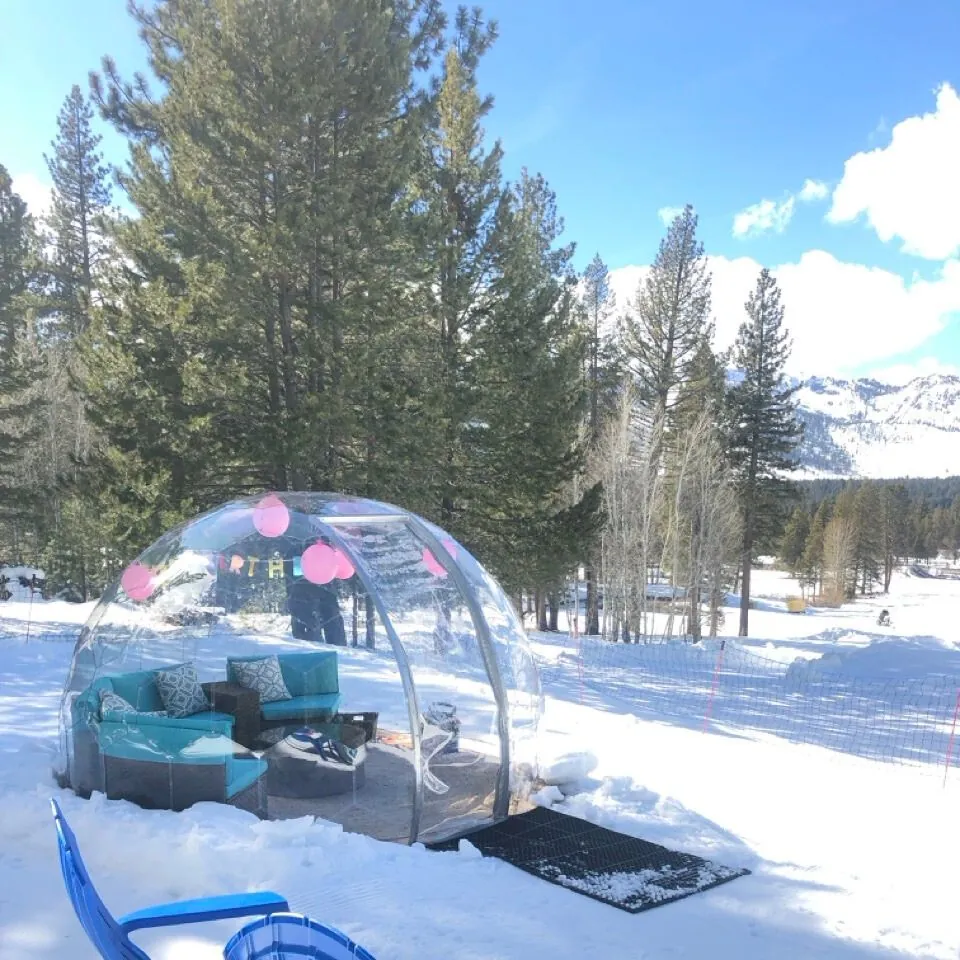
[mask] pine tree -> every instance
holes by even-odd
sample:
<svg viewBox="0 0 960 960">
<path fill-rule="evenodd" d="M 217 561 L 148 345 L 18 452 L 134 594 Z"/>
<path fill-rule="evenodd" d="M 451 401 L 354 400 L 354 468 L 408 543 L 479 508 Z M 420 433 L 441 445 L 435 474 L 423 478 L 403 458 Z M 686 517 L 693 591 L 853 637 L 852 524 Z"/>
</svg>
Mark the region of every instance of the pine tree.
<svg viewBox="0 0 960 960">
<path fill-rule="evenodd" d="M 811 521 L 802 556 L 800 562 L 800 576 L 801 582 L 809 586 L 813 595 L 817 596 L 822 589 L 825 536 L 826 528 L 832 513 L 832 506 L 829 500 L 824 499 L 819 505 Z"/>
<path fill-rule="evenodd" d="M 598 252 L 584 271 L 582 301 L 588 325 L 588 364 L 587 379 L 589 387 L 589 433 L 591 442 L 595 443 L 599 437 L 601 424 L 600 419 L 604 404 L 602 364 L 605 335 L 604 327 L 608 325 L 612 313 L 616 306 L 616 297 L 611 287 L 608 269 Z"/>
<path fill-rule="evenodd" d="M 856 564 L 856 584 L 862 596 L 875 584 L 881 581 L 884 567 L 884 541 L 882 525 L 883 500 L 880 487 L 871 483 L 866 483 L 859 487 L 855 495 L 853 509 L 856 528 L 855 560 Z"/>
<path fill-rule="evenodd" d="M 691 206 L 687 205 L 673 221 L 660 245 L 657 256 L 638 293 L 635 309 L 625 318 L 624 347 L 629 362 L 636 376 L 641 401 L 651 404 L 655 415 L 670 427 L 694 395 L 678 389 L 693 379 L 700 351 L 712 339 L 713 329 L 710 319 L 710 299 L 711 281 L 703 246 L 696 237 L 698 219 Z"/>
<path fill-rule="evenodd" d="M 616 298 L 611 287 L 608 268 L 597 253 L 584 272 L 582 302 L 587 324 L 588 340 L 586 380 L 589 393 L 589 411 L 587 429 L 590 444 L 596 446 L 601 439 L 603 413 L 610 408 L 622 377 L 617 346 L 613 338 L 604 330 L 616 305 Z M 600 633 L 598 574 L 595 558 L 588 553 L 588 561 L 585 565 L 586 593 L 586 634 L 595 635 Z"/>
<path fill-rule="evenodd" d="M 503 152 L 498 142 L 486 149 L 482 121 L 492 107 L 492 98 L 480 96 L 476 78 L 477 64 L 496 38 L 496 26 L 459 10 L 454 42 L 447 52 L 427 134 L 428 157 L 423 186 L 425 204 L 426 258 L 435 268 L 425 284 L 432 293 L 429 311 L 437 340 L 438 421 L 434 432 L 439 441 L 435 456 L 440 465 L 436 493 L 439 524 L 470 541 L 465 512 L 473 487 L 482 483 L 482 476 L 469 464 L 463 442 L 474 419 L 475 393 L 468 370 L 471 361 L 470 340 L 485 320 L 488 288 L 494 274 L 494 232 L 504 195 L 500 166 Z"/>
<path fill-rule="evenodd" d="M 779 554 L 780 559 L 792 572 L 796 573 L 800 566 L 811 528 L 811 519 L 805 508 L 797 506 L 786 526 L 780 543 Z"/>
<path fill-rule="evenodd" d="M 883 559 L 883 593 L 889 593 L 893 572 L 898 558 L 904 557 L 906 553 L 906 523 L 908 515 L 909 502 L 905 487 L 901 484 L 891 485 L 887 484 L 881 488 L 880 495 L 878 526 Z"/>
<path fill-rule="evenodd" d="M 92 131 L 93 110 L 78 86 L 74 85 L 65 100 L 57 121 L 58 133 L 52 144 L 53 154 L 45 158 L 53 183 L 53 205 L 48 220 L 54 247 L 52 270 L 54 327 L 60 336 L 73 340 L 88 327 L 91 308 L 94 302 L 99 270 L 108 254 L 104 220 L 111 204 L 111 191 L 108 175 L 99 147 L 102 137 Z"/>
<path fill-rule="evenodd" d="M 111 447 L 99 466 L 116 481 L 125 472 L 121 512 L 179 515 L 245 490 L 320 488 L 379 495 L 420 506 L 415 495 L 429 485 L 433 463 L 416 444 L 430 377 L 415 361 L 424 341 L 417 294 L 423 276 L 416 266 L 418 198 L 413 190 L 428 96 L 420 73 L 432 66 L 444 20 L 436 0 L 410 0 L 387 8 L 378 0 L 335 0 L 322 4 L 291 4 L 282 0 L 165 0 L 134 11 L 163 95 L 153 100 L 142 83 L 125 83 L 109 60 L 93 88 L 103 114 L 132 141 L 132 164 L 121 180 L 139 216 L 119 226 L 116 240 L 125 262 L 112 278 L 109 302 L 93 332 L 87 357 L 94 414 Z"/>
<path fill-rule="evenodd" d="M 24 481 L 23 469 L 30 445 L 38 429 L 38 398 L 35 386 L 37 371 L 33 318 L 38 278 L 38 241 L 33 221 L 22 198 L 13 189 L 12 180 L 5 167 L 0 164 L 0 521 L 11 523 L 21 531 L 25 525 L 21 513 L 35 494 Z M 8 542 L 13 552 L 20 553 L 18 546 L 20 538 L 13 530 Z"/>
<path fill-rule="evenodd" d="M 581 555 L 583 540 L 594 536 L 600 491 L 588 490 L 578 504 L 564 502 L 570 479 L 581 469 L 584 450 L 577 437 L 587 400 L 580 372 L 585 346 L 575 309 L 576 278 L 570 266 L 573 247 L 556 245 L 562 231 L 554 195 L 542 178 L 524 173 L 499 210 L 495 241 L 495 274 L 490 286 L 486 323 L 476 330 L 470 344 L 475 360 L 469 372 L 475 393 L 474 422 L 465 437 L 469 463 L 486 482 L 477 484 L 471 492 L 470 517 L 475 541 L 511 590 L 530 584 L 545 594 L 564 583 Z"/>
<path fill-rule="evenodd" d="M 792 455 L 802 435 L 792 398 L 794 390 L 786 385 L 784 371 L 790 348 L 787 333 L 782 329 L 783 309 L 777 284 L 768 270 L 763 269 L 746 304 L 747 320 L 741 326 L 733 351 L 733 364 L 742 374 L 742 380 L 731 388 L 728 394 L 728 422 L 730 426 L 730 455 L 737 477 L 743 522 L 742 581 L 739 635 L 748 636 L 751 569 L 755 546 L 775 528 L 785 500 L 791 493 L 790 485 L 782 476 L 796 466 Z"/>
</svg>

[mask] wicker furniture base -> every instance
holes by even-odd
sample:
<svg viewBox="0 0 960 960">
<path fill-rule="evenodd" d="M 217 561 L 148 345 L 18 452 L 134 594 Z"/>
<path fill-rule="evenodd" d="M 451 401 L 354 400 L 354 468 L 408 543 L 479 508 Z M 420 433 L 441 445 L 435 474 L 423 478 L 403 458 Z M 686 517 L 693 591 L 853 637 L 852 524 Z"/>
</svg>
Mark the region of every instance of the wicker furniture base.
<svg viewBox="0 0 960 960">
<path fill-rule="evenodd" d="M 211 763 L 167 763 L 137 760 L 104 755 L 104 789 L 108 798 L 128 800 L 146 809 L 165 809 L 181 811 L 197 803 L 206 801 L 230 804 L 253 813 L 262 818 L 267 817 L 267 797 L 264 785 L 265 776 L 261 776 L 251 786 L 228 798 L 226 794 L 226 779 L 224 765 Z"/>
</svg>

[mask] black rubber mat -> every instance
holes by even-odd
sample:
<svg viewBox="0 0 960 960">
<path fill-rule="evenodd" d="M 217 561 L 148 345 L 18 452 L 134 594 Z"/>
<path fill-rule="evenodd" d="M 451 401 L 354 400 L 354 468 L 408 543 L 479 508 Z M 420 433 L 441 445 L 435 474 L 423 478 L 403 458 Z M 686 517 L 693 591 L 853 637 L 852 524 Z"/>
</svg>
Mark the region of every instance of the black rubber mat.
<svg viewBox="0 0 960 960">
<path fill-rule="evenodd" d="M 693 895 L 750 873 L 745 869 L 729 868 L 689 854 L 677 852 L 644 840 L 624 835 L 548 808 L 540 807 L 459 838 L 429 845 L 430 849 L 441 851 L 457 850 L 461 838 L 467 840 L 484 855 L 501 859 L 537 877 L 631 913 L 637 913 Z"/>
</svg>

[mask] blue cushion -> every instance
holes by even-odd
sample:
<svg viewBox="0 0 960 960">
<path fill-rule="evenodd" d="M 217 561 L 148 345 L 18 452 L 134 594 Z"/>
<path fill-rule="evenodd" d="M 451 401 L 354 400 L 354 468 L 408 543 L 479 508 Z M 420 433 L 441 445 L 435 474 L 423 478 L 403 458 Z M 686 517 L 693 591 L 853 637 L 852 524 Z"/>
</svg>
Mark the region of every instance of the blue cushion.
<svg viewBox="0 0 960 960">
<path fill-rule="evenodd" d="M 313 652 L 282 654 L 277 655 L 284 681 L 292 697 L 316 694 L 339 693 L 337 651 L 326 649 Z M 254 656 L 227 658 L 227 677 L 233 682 L 239 682 L 232 664 L 239 661 L 247 661 L 263 659 L 263 654 Z"/>
<path fill-rule="evenodd" d="M 228 758 L 227 767 L 226 797 L 230 799 L 256 782 L 267 770 L 267 762 L 258 759 L 238 758 Z"/>
<path fill-rule="evenodd" d="M 181 762 L 178 756 L 183 749 L 207 732 L 231 737 L 234 717 L 212 711 L 181 719 L 136 715 L 118 722 L 104 721 L 99 725 L 98 736 L 101 751 L 106 754 L 134 759 L 163 759 L 173 762 Z M 140 756 L 144 749 L 154 752 L 157 756 Z M 192 726 L 184 721 L 194 721 Z"/>
<path fill-rule="evenodd" d="M 155 683 L 155 670 L 150 670 L 122 674 L 103 678 L 110 681 L 114 692 L 123 698 L 141 712 L 151 712 L 166 709 Z"/>
<path fill-rule="evenodd" d="M 99 729 L 99 743 L 101 751 L 105 756 L 144 761 L 168 763 L 173 761 L 181 746 L 172 745 L 148 732 L 137 729 L 131 729 L 120 723 L 104 722 Z"/>
<path fill-rule="evenodd" d="M 278 657 L 287 687 L 293 697 L 306 696 L 318 694 L 334 694 L 339 692 L 338 667 L 338 660 L 336 651 L 319 651 L 314 653 L 298 654 L 286 654 Z"/>
<path fill-rule="evenodd" d="M 212 731 L 229 733 L 235 720 L 232 715 L 209 710 L 190 715 L 189 717 L 177 718 L 166 715 L 161 716 L 137 714 L 135 718 L 137 725 L 145 728 L 152 725 L 176 727 L 182 729 L 194 731 Z M 131 719 L 127 721 L 131 723 L 135 721 Z"/>
<path fill-rule="evenodd" d="M 306 696 L 298 696 L 291 699 L 261 704 L 261 714 L 266 719 L 297 719 L 306 715 L 322 717 L 332 716 L 338 708 L 341 698 L 338 693 L 325 693 Z"/>
</svg>

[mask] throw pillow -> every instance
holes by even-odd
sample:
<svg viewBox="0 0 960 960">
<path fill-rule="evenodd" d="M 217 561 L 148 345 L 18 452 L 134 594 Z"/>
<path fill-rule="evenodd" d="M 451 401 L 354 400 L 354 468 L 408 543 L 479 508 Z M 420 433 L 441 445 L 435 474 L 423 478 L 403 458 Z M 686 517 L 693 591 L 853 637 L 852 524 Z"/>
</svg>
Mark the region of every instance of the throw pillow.
<svg viewBox="0 0 960 960">
<path fill-rule="evenodd" d="M 155 671 L 154 678 L 159 693 L 169 716 L 175 718 L 182 718 L 210 709 L 209 701 L 200 684 L 194 664 L 188 663 L 173 668 Z"/>
<path fill-rule="evenodd" d="M 99 693 L 100 695 L 100 708 L 101 718 L 104 718 L 107 713 L 124 714 L 135 714 L 136 710 L 128 701 L 111 690 L 107 689 L 101 689 Z"/>
<path fill-rule="evenodd" d="M 125 699 L 110 689 L 100 689 L 100 713 L 101 719 L 107 719 L 107 714 L 113 714 L 121 717 L 136 716 L 168 716 L 166 710 L 139 712 Z"/>
<path fill-rule="evenodd" d="M 272 655 L 266 658 L 248 661 L 233 661 L 233 669 L 240 685 L 258 692 L 262 703 L 290 700 L 292 696 L 284 681 L 278 658 Z"/>
</svg>

